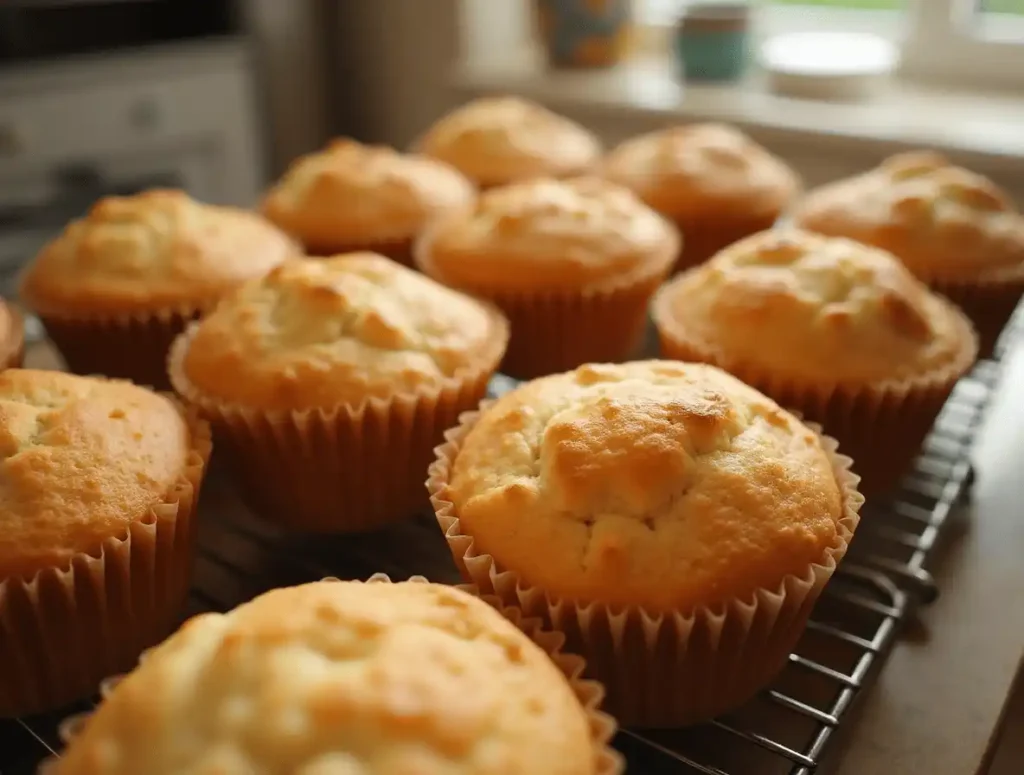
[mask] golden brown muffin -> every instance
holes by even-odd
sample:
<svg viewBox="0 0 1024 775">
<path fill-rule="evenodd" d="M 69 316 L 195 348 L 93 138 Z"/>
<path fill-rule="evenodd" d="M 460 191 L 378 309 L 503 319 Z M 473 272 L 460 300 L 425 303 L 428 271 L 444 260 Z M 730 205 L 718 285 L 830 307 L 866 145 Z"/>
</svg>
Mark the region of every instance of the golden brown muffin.
<svg viewBox="0 0 1024 775">
<path fill-rule="evenodd" d="M 220 298 L 247 280 L 265 273 L 298 249 L 287 236 L 255 214 L 242 210 L 198 203 L 179 190 L 154 190 L 128 197 L 108 197 L 98 201 L 84 218 L 72 222 L 38 254 L 23 276 L 20 291 L 22 299 L 41 318 L 72 371 L 128 378 L 140 383 L 162 386 L 167 384 L 165 363 L 168 346 L 188 321 L 214 306 Z"/>
<path fill-rule="evenodd" d="M 0 370 L 20 366 L 22 362 L 24 351 L 24 325 L 21 314 L 0 297 Z"/>
<path fill-rule="evenodd" d="M 471 183 L 457 171 L 444 163 L 418 155 L 402 154 L 388 147 L 364 145 L 349 139 L 338 139 L 330 143 L 323 151 L 302 157 L 293 163 L 282 178 L 264 197 L 262 208 L 268 218 L 301 241 L 310 255 L 326 256 L 363 250 L 373 250 L 406 265 L 411 264 L 410 248 L 413 240 L 431 219 L 450 210 L 470 205 L 476 195 Z"/>
<path fill-rule="evenodd" d="M 734 244 L 703 265 L 681 274 L 658 293 L 653 310 L 666 357 L 702 361 L 724 368 L 789 407 L 797 408 L 839 440 L 842 451 L 852 456 L 865 492 L 891 489 L 907 469 L 955 383 L 974 363 L 978 344 L 969 320 L 954 306 L 922 284 L 890 253 L 849 240 L 788 229 L 763 232 Z"/>
<path fill-rule="evenodd" d="M 474 415 L 468 415 L 438 453 L 427 487 L 457 563 L 473 582 L 533 615 L 544 614 L 569 637 L 570 649 L 586 656 L 591 674 L 608 686 L 610 711 L 624 723 L 661 726 L 692 722 L 737 707 L 778 673 L 799 636 L 812 605 L 844 553 L 857 523 L 860 499 L 846 458 L 835 455 L 835 443 L 806 427 L 768 398 L 723 372 L 707 365 L 649 361 L 615 365 L 590 365 L 525 384 Z"/>
<path fill-rule="evenodd" d="M 669 128 L 638 136 L 624 142 L 606 156 L 601 165 L 602 175 L 633 190 L 650 206 L 674 222 L 683 233 L 683 248 L 677 266 L 683 268 L 700 264 L 719 250 L 743 237 L 770 227 L 790 204 L 800 189 L 800 180 L 790 167 L 734 127 L 711 123 L 698 123 Z"/>
<path fill-rule="evenodd" d="M 422 272 L 444 283 L 489 300 L 501 307 L 512 323 L 512 339 L 502 370 L 519 378 L 561 371 L 592 360 L 622 360 L 632 354 L 645 327 L 648 300 L 669 271 L 678 249 L 679 237 L 671 225 L 624 188 L 596 178 L 555 179 L 541 178 L 486 191 L 473 208 L 439 220 L 423 236 L 416 247 L 416 261 Z"/>
<path fill-rule="evenodd" d="M 131 666 L 141 649 L 165 637 L 176 623 L 186 596 L 194 539 L 194 509 L 210 449 L 209 428 L 169 399 L 129 383 L 74 376 L 56 372 L 9 369 L 0 374 L 0 692 L 0 717 L 21 715 L 58 706 L 91 693 L 101 678 Z"/>
<path fill-rule="evenodd" d="M 590 720 L 567 679 L 543 649 L 487 603 L 455 588 L 425 583 L 371 583 L 326 581 L 271 591 L 227 614 L 207 614 L 194 618 L 121 681 L 73 741 L 55 769 L 56 775 L 154 775 L 215 771 L 220 775 L 323 773 L 449 775 L 533 775 L 537 773 L 588 775 L 608 771 L 608 756 L 597 749 L 588 726 Z"/>
<path fill-rule="evenodd" d="M 1024 292 L 1024 219 L 1007 194 L 987 178 L 952 164 L 942 156 L 931 152 L 914 152 L 895 155 L 870 172 L 811 191 L 793 214 L 796 225 L 831 236 L 844 236 L 885 249 L 899 258 L 914 274 L 961 306 L 974 321 L 982 337 L 981 353 L 988 354 Z"/>
<path fill-rule="evenodd" d="M 601 152 L 600 142 L 592 133 L 576 123 L 528 100 L 507 96 L 476 99 L 458 108 L 435 123 L 417 143 L 417 148 L 427 155 L 452 165 L 483 189 L 537 177 L 569 177 L 587 172 L 598 159 Z"/>
<path fill-rule="evenodd" d="M 507 323 L 498 311 L 373 253 L 358 253 L 321 260 L 294 259 L 241 289 L 179 339 L 172 352 L 170 369 L 175 388 L 212 420 L 257 509 L 296 527 L 321 530 L 362 529 L 412 514 L 424 503 L 423 473 L 444 430 L 454 424 L 461 411 L 475 407 L 502 357 L 508 338 Z"/>
</svg>

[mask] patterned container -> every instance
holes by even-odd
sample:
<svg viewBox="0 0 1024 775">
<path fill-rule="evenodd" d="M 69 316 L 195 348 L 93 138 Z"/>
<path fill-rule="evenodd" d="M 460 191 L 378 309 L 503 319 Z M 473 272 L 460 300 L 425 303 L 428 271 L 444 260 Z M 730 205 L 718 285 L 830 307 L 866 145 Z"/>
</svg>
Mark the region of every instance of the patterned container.
<svg viewBox="0 0 1024 775">
<path fill-rule="evenodd" d="M 622 61 L 628 48 L 631 26 L 631 0 L 534 0 L 540 35 L 547 52 L 549 62 L 553 67 L 576 68 L 597 68 L 610 67 Z"/>
</svg>

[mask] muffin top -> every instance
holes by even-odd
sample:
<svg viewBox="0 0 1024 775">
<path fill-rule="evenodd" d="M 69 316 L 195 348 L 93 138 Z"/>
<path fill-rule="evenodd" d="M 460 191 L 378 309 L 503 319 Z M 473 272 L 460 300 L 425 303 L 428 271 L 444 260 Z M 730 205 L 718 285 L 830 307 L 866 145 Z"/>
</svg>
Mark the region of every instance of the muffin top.
<svg viewBox="0 0 1024 775">
<path fill-rule="evenodd" d="M 178 190 L 153 190 L 127 197 L 106 197 L 96 202 L 85 217 L 72 222 L 38 254 L 22 279 L 21 294 L 28 304 L 43 313 L 50 310 L 60 314 L 126 314 L 211 306 L 222 296 L 246 280 L 261 275 L 297 251 L 291 239 L 257 215 L 243 210 L 199 203 Z"/>
<path fill-rule="evenodd" d="M 673 226 L 635 197 L 629 190 L 593 177 L 562 180 L 540 178 L 484 191 L 474 208 L 441 219 L 425 233 L 417 249 L 417 259 L 425 271 L 451 285 L 471 288 L 576 290 L 583 286 L 600 285 L 638 274 L 667 271 L 678 253 L 679 237 Z"/>
<path fill-rule="evenodd" d="M 337 139 L 321 151 L 300 158 L 291 165 L 282 178 L 265 196 L 261 209 L 268 218 L 312 248 L 319 246 L 370 246 L 375 243 L 412 238 L 436 215 L 452 208 L 469 205 L 475 196 L 473 185 L 453 168 L 441 162 L 421 156 L 402 154 L 388 147 L 364 145 L 349 139 Z"/>
<path fill-rule="evenodd" d="M 735 372 L 730 363 L 770 373 L 774 377 L 831 384 L 859 384 L 902 379 L 945 368 L 969 355 L 975 339 L 969 322 L 954 306 L 933 293 L 890 253 L 853 241 L 789 229 L 763 232 L 735 243 L 702 265 L 680 275 L 660 291 L 653 309 L 660 327 L 713 352 L 715 361 Z"/>
<path fill-rule="evenodd" d="M 813 190 L 797 208 L 793 218 L 799 226 L 825 234 L 848 237 L 888 250 L 902 260 L 917 276 L 928 281 L 953 281 L 1024 276 L 1024 219 L 1007 194 L 987 178 L 949 163 L 943 156 L 932 152 L 911 152 L 890 157 L 879 167 L 861 175 Z"/>
<path fill-rule="evenodd" d="M 611 606 L 641 606 L 649 611 L 688 610 L 737 598 L 749 599 L 758 588 L 777 588 L 787 574 L 805 575 L 839 539 L 845 500 L 829 457 L 818 436 L 763 395 L 714 367 L 663 360 L 613 365 L 591 365 L 526 383 L 488 407 L 466 437 L 454 461 L 446 496 L 479 550 L 553 596 L 580 602 L 598 601 Z"/>
<path fill-rule="evenodd" d="M 126 537 L 129 524 L 145 517 L 152 507 L 164 502 L 185 471 L 192 446 L 189 428 L 177 405 L 168 399 L 131 383 L 75 376 L 59 372 L 10 369 L 0 372 L 0 581 L 11 576 L 28 578 L 46 567 L 68 568 L 74 554 L 97 554 L 106 539 Z"/>
<path fill-rule="evenodd" d="M 423 153 L 453 165 L 478 184 L 487 187 L 540 176 L 557 177 L 580 174 L 596 162 L 601 152 L 600 143 L 594 135 L 576 123 L 533 102 L 515 97 L 489 97 L 475 100 L 453 111 L 433 125 L 419 141 L 418 146 Z"/>
<path fill-rule="evenodd" d="M 727 218 L 734 209 L 745 215 L 774 215 L 784 209 L 800 189 L 798 177 L 785 163 L 735 128 L 715 123 L 698 123 L 667 128 L 629 139 L 610 152 L 602 162 L 602 175 L 632 189 L 653 208 L 672 218 L 686 219 L 707 216 Z"/>
<path fill-rule="evenodd" d="M 222 401 L 269 411 L 357 406 L 372 398 L 390 398 L 396 393 L 440 388 L 473 369 L 497 365 L 508 338 L 507 322 L 495 310 L 374 253 L 353 253 L 322 260 L 292 259 L 227 298 L 193 330 L 182 364 L 185 378 L 202 394 Z"/>
<path fill-rule="evenodd" d="M 451 587 L 413 582 L 392 584 L 327 581 L 271 591 L 229 613 L 200 615 L 155 649 L 104 701 L 57 765 L 57 775 L 176 775 L 187 772 L 226 775 L 395 775 L 406 772 L 421 775 L 588 775 L 596 770 L 587 717 L 564 676 L 539 647 L 487 603 Z"/>
</svg>

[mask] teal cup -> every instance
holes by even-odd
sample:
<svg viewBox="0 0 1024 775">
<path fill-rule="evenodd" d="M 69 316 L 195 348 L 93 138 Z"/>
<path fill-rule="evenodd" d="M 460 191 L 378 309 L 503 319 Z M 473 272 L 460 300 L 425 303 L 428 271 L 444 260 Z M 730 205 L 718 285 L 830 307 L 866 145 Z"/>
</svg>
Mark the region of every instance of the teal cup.
<svg viewBox="0 0 1024 775">
<path fill-rule="evenodd" d="M 749 8 L 743 4 L 729 5 L 708 5 L 694 4 L 685 11 L 677 27 L 675 39 L 676 54 L 682 77 L 689 81 L 730 81 L 740 79 L 745 72 L 750 59 Z"/>
</svg>

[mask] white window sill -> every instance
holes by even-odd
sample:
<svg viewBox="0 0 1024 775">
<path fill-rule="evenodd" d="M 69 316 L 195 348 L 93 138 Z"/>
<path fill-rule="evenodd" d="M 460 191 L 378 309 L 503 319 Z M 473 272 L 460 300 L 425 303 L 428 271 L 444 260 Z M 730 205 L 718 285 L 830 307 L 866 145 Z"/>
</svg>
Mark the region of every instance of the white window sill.
<svg viewBox="0 0 1024 775">
<path fill-rule="evenodd" d="M 729 122 L 749 129 L 829 141 L 875 145 L 881 154 L 914 147 L 930 147 L 949 152 L 982 171 L 993 170 L 1024 176 L 1024 101 L 1019 94 L 942 89 L 897 80 L 868 102 L 842 103 L 800 99 L 772 94 L 755 74 L 739 85 L 681 85 L 667 57 L 654 55 L 605 71 L 549 71 L 528 47 L 514 55 L 467 58 L 456 69 L 453 85 L 465 94 L 517 93 L 558 109 L 606 113 L 611 117 L 652 119 L 658 122 L 704 120 Z"/>
</svg>

